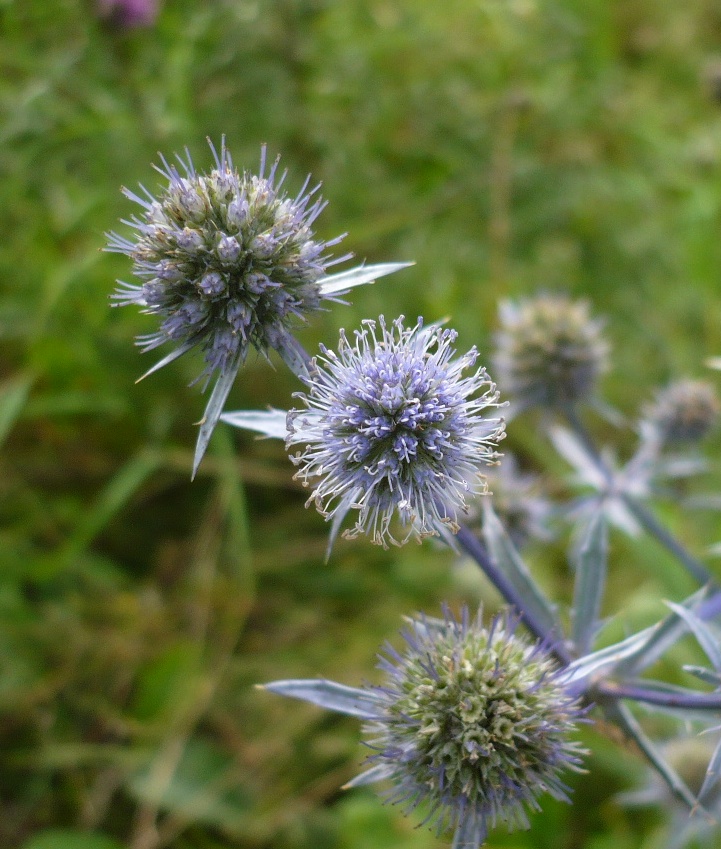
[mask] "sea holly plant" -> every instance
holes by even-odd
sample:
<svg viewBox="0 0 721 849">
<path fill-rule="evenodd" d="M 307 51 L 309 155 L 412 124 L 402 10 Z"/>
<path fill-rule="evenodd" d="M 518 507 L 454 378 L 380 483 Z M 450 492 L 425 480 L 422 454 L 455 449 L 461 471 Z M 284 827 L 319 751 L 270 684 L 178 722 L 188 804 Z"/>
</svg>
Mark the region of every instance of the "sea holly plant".
<svg viewBox="0 0 721 849">
<path fill-rule="evenodd" d="M 106 250 L 125 254 L 133 260 L 133 272 L 141 283 L 120 282 L 112 298 L 114 305 L 139 305 L 144 312 L 161 318 L 158 330 L 138 337 L 137 343 L 145 352 L 169 343 L 176 346 L 143 376 L 150 374 L 196 347 L 202 350 L 206 365 L 199 379 L 215 381 L 199 431 L 193 470 L 195 474 L 237 373 L 252 348 L 264 355 L 274 348 L 295 373 L 304 373 L 306 356 L 292 334 L 294 326 L 353 288 L 405 267 L 404 263 L 363 266 L 330 275 L 327 269 L 350 258 L 350 253 L 333 258 L 328 251 L 342 240 L 342 235 L 329 241 L 317 240 L 311 227 L 325 206 L 317 185 L 309 189 L 310 176 L 294 198 L 284 192 L 286 172 L 279 173 L 279 158 L 268 167 L 266 148 L 262 148 L 258 174 L 237 171 L 223 138 L 219 152 L 209 139 L 214 165 L 208 174 L 196 170 L 189 152 L 170 163 L 161 154 L 157 170 L 165 183 L 156 197 L 141 184 L 140 194 L 124 188 L 124 194 L 142 208 L 140 214 L 122 222 L 133 231 L 130 237 L 110 232 Z"/>
<path fill-rule="evenodd" d="M 578 737 L 579 726 L 603 717 L 636 746 L 689 819 L 713 825 L 718 806 L 719 743 L 709 746 L 701 778 L 690 786 L 670 755 L 670 738 L 652 739 L 643 718 L 654 712 L 685 732 L 717 730 L 721 701 L 721 589 L 708 569 L 655 518 L 652 502 L 670 482 L 701 470 L 693 447 L 711 430 L 719 408 L 712 389 L 695 381 L 671 386 L 646 405 L 637 426 L 638 448 L 628 463 L 619 464 L 609 450 L 598 448 L 582 420 L 592 409 L 624 427 L 599 397 L 599 380 L 609 365 L 609 347 L 588 303 L 549 293 L 503 305 L 491 379 L 475 347 L 458 354 L 454 330 L 420 319 L 369 319 L 311 357 L 292 334 L 296 325 L 348 290 L 404 267 L 405 263 L 387 263 L 331 274 L 330 242 L 316 240 L 310 228 L 324 205 L 307 183 L 293 199 L 284 194 L 276 162 L 268 169 L 264 150 L 258 175 L 237 172 L 223 141 L 210 174 L 197 173 L 188 155 L 158 169 L 167 184 L 159 195 L 126 193 L 144 212 L 126 222 L 135 232 L 132 239 L 111 234 L 108 249 L 128 254 L 140 284 L 120 283 L 113 302 L 138 305 L 161 321 L 159 329 L 138 341 L 146 351 L 167 342 L 177 345 L 149 373 L 196 347 L 205 355 L 204 381 L 214 383 L 196 447 L 194 473 L 218 421 L 282 441 L 312 504 L 329 524 L 328 558 L 339 535 L 387 546 L 433 537 L 476 562 L 507 605 L 497 613 L 441 606 L 442 617 L 419 613 L 407 620 L 400 647 L 387 643 L 379 656 L 383 683 L 360 686 L 323 679 L 292 679 L 267 683 L 263 689 L 361 719 L 369 756 L 364 770 L 347 787 L 380 782 L 382 795 L 450 839 L 454 848 L 478 849 L 494 826 L 525 827 L 546 796 L 571 802 L 569 775 L 585 770 L 586 746 Z M 670 551 L 699 584 L 687 599 L 666 601 L 666 612 L 655 624 L 614 643 L 606 638 L 606 586 L 613 576 L 608 533 L 615 526 L 648 533 Z M 505 477 L 500 446 L 511 418 L 541 408 L 540 423 L 586 492 L 570 505 L 551 506 L 534 479 L 510 463 Z M 286 409 L 223 411 L 228 392 L 251 348 L 263 354 L 275 349 L 300 382 Z M 543 592 L 519 546 L 544 544 L 555 516 L 571 516 L 576 529 L 570 554 L 574 586 L 568 608 Z M 683 639 L 707 660 L 684 667 L 672 682 L 648 674 Z M 486 472 L 507 490 L 496 498 L 489 492 Z M 698 828 L 675 830 L 691 836 Z"/>
</svg>

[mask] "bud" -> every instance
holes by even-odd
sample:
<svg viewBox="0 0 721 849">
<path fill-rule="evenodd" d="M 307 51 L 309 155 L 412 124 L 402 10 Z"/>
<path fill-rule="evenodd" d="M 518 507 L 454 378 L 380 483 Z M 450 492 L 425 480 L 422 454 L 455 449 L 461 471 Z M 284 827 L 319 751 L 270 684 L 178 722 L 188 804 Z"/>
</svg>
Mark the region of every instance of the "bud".
<svg viewBox="0 0 721 849">
<path fill-rule="evenodd" d="M 646 418 L 654 427 L 660 438 L 667 443 L 689 443 L 701 441 L 714 427 L 717 423 L 721 408 L 717 394 L 710 383 L 700 380 L 683 379 L 676 381 L 657 393 L 654 403 L 647 407 Z"/>
<path fill-rule="evenodd" d="M 606 370 L 608 346 L 601 333 L 601 321 L 590 319 L 588 304 L 584 301 L 573 301 L 563 295 L 543 294 L 517 303 L 505 302 L 500 307 L 501 328 L 496 337 L 495 372 L 502 392 L 513 396 L 521 406 L 561 406 L 581 400 L 591 395 L 601 373 Z"/>
</svg>

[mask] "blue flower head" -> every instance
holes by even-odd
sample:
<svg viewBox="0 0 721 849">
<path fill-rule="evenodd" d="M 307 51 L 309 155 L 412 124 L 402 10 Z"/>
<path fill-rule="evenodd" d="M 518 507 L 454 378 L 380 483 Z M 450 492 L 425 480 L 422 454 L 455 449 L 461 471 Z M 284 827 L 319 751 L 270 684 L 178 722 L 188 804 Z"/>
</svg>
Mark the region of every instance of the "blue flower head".
<svg viewBox="0 0 721 849">
<path fill-rule="evenodd" d="M 567 685 L 567 675 L 541 643 L 531 641 L 516 631 L 517 620 L 502 612 L 484 627 L 481 609 L 473 618 L 465 607 L 457 620 L 445 607 L 443 620 L 419 616 L 411 620 L 402 635 L 406 644 L 399 652 L 388 644 L 378 666 L 386 676 L 382 684 L 355 688 L 322 679 L 278 681 L 265 685 L 265 689 L 364 719 L 369 768 L 346 785 L 352 787 L 383 780 L 390 785 L 387 800 L 401 805 L 407 812 L 418 808 L 428 822 L 435 823 L 438 833 L 454 832 L 453 849 L 477 849 L 484 843 L 489 828 L 504 822 L 509 829 L 528 826 L 527 810 L 539 810 L 538 800 L 544 793 L 568 802 L 569 789 L 560 777 L 566 770 L 581 771 L 580 762 L 585 750 L 573 739 L 578 723 L 586 721 L 586 709 Z"/>
<path fill-rule="evenodd" d="M 407 646 L 401 653 L 388 646 L 379 666 L 386 674 L 385 685 L 372 689 L 378 703 L 378 717 L 366 724 L 371 770 L 352 782 L 354 786 L 383 776 L 394 785 L 387 798 L 409 809 L 421 808 L 428 821 L 436 821 L 438 832 L 455 831 L 454 846 L 475 849 L 485 841 L 488 828 L 502 822 L 510 829 L 528 826 L 527 809 L 539 810 L 538 798 L 545 793 L 567 802 L 569 789 L 559 776 L 568 768 L 578 771 L 583 748 L 571 738 L 585 711 L 564 686 L 563 672 L 540 645 L 529 641 L 515 631 L 515 622 L 503 613 L 493 618 L 489 626 L 484 628 L 481 610 L 473 620 L 465 607 L 458 621 L 446 610 L 444 620 L 414 619 L 403 634 Z"/>
<path fill-rule="evenodd" d="M 497 391 L 484 368 L 476 368 L 476 348 L 454 359 L 455 332 L 435 326 L 424 327 L 421 320 L 413 327 L 405 327 L 402 316 L 388 325 L 382 316 L 378 321 L 366 320 L 352 343 L 342 330 L 337 354 L 323 346 L 309 373 L 306 392 L 296 394 L 304 407 L 288 412 L 288 450 L 299 447 L 291 458 L 299 470 L 295 476 L 312 489 L 310 500 L 332 524 L 331 543 L 347 511 L 357 510 L 356 524 L 343 535 L 352 538 L 365 531 L 374 542 L 385 546 L 427 536 L 457 531 L 459 514 L 466 512 L 466 495 L 484 491 L 486 482 L 481 470 L 497 458 L 496 445 L 504 435 L 504 420 L 483 415 L 488 408 L 499 407 Z"/>
<path fill-rule="evenodd" d="M 326 251 L 342 237 L 326 242 L 315 239 L 311 226 L 325 205 L 315 188 L 307 192 L 309 178 L 295 199 L 282 192 L 285 173 L 278 177 L 278 159 L 267 171 L 264 147 L 258 176 L 237 171 L 223 141 L 219 154 L 210 143 L 216 166 L 207 174 L 196 172 L 189 154 L 177 160 L 181 170 L 161 157 L 162 166 L 157 169 L 168 183 L 156 199 L 143 187 L 144 198 L 126 189 L 124 194 L 142 207 L 142 214 L 126 222 L 136 231 L 131 239 L 110 233 L 108 250 L 126 254 L 133 260 L 135 276 L 144 281 L 138 285 L 121 282 L 112 299 L 119 305 L 136 304 L 160 319 L 160 329 L 137 339 L 143 350 L 151 350 L 167 342 L 176 344 L 176 350 L 163 364 L 196 346 L 203 351 L 206 365 L 202 376 L 233 374 L 252 348 L 264 353 L 270 348 L 284 349 L 289 343 L 289 331 L 296 321 L 319 309 L 325 295 L 318 283 L 331 263 Z"/>
</svg>

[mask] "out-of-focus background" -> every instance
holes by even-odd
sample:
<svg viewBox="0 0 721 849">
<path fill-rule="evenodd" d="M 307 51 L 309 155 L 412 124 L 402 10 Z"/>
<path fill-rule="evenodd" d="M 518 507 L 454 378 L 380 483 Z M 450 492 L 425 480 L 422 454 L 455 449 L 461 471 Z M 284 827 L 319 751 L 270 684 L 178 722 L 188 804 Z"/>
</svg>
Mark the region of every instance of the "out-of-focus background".
<svg viewBox="0 0 721 849">
<path fill-rule="evenodd" d="M 256 168 L 262 142 L 284 158 L 291 193 L 312 172 L 329 203 L 316 228 L 323 239 L 347 232 L 343 247 L 366 261 L 415 260 L 415 267 L 354 292 L 351 306 L 336 306 L 299 334 L 311 351 L 367 316 L 450 317 L 464 351 L 474 343 L 489 360 L 499 299 L 549 290 L 585 297 L 606 320 L 615 363 L 603 386 L 607 398 L 631 418 L 657 385 L 679 374 L 704 375 L 703 359 L 721 351 L 721 6 L 712 0 L 166 0 L 142 25 L 126 27 L 118 7 L 102 20 L 92 0 L 0 0 L 0 846 L 10 849 L 430 849 L 445 843 L 377 800 L 373 790 L 339 791 L 363 761 L 357 722 L 254 690 L 254 683 L 285 677 L 328 677 L 353 685 L 376 680 L 375 652 L 419 608 L 437 615 L 440 601 L 498 604 L 479 573 L 432 543 L 383 552 L 362 539 L 338 542 L 329 563 L 323 561 L 328 527 L 305 503 L 282 447 L 219 426 L 195 483 L 190 481 L 192 449 L 206 398 L 191 382 L 201 365 L 190 355 L 134 386 L 155 355 L 140 355 L 132 340 L 156 325 L 133 308 L 109 309 L 114 280 L 131 276 L 127 258 L 102 252 L 106 233 L 135 211 L 119 189 L 160 183 L 150 164 L 187 147 L 200 169 L 212 165 L 206 138 L 226 141 L 239 168 Z M 488 846 L 545 849 L 632 849 L 655 846 L 663 820 L 659 811 L 627 811 L 614 798 L 644 776 L 636 756 L 589 730 L 590 774 L 573 779 L 574 806 L 546 802 L 529 833 L 493 835 Z M 613 538 L 609 610 L 623 606 L 629 627 L 658 615 L 657 596 L 679 598 L 693 588 L 654 543 Z M 298 384 L 286 369 L 252 356 L 232 392 L 229 408 L 287 407 Z M 567 538 L 528 552 L 535 573 L 556 597 L 568 599 Z M 563 471 L 529 418 L 511 423 L 507 444 L 538 472 Z M 695 552 L 719 538 L 710 519 L 674 525 Z"/>
</svg>

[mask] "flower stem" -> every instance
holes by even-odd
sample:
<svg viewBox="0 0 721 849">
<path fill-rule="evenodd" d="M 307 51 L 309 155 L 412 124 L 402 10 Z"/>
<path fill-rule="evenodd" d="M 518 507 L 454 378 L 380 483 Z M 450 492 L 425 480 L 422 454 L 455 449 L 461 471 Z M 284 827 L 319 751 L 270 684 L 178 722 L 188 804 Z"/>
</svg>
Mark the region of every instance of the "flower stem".
<svg viewBox="0 0 721 849">
<path fill-rule="evenodd" d="M 594 693 L 604 697 L 628 699 L 670 708 L 719 711 L 721 707 L 721 692 L 665 692 L 638 684 L 623 684 L 612 682 L 601 682 L 596 684 L 590 696 L 593 700 Z"/>
<path fill-rule="evenodd" d="M 534 635 L 544 643 L 563 666 L 568 665 L 572 659 L 563 642 L 559 640 L 559 635 L 547 632 L 527 608 L 512 583 L 491 557 L 486 548 L 478 538 L 467 528 L 462 526 L 456 535 L 457 541 L 465 551 L 477 564 L 486 575 L 508 604 L 516 610 L 522 621 Z"/>
</svg>

